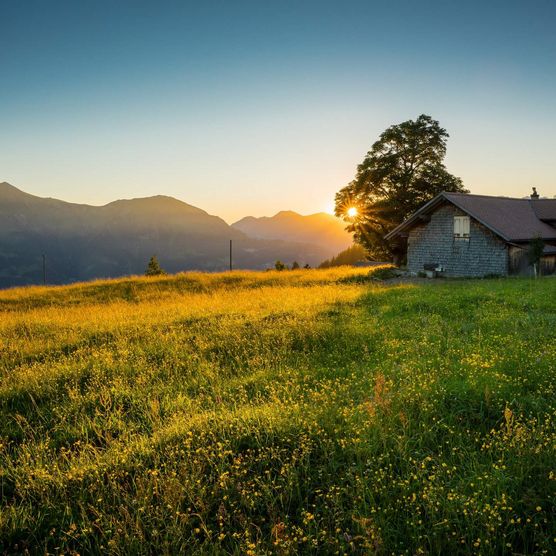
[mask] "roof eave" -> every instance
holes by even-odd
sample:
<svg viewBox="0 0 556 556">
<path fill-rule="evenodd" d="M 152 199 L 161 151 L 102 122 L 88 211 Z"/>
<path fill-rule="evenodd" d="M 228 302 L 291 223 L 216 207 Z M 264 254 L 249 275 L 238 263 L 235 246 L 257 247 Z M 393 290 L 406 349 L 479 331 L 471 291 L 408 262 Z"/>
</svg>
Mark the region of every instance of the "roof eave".
<svg viewBox="0 0 556 556">
<path fill-rule="evenodd" d="M 387 241 L 392 239 L 405 229 L 411 227 L 414 223 L 418 221 L 419 217 L 433 207 L 443 200 L 447 200 L 445 196 L 444 191 L 439 194 L 424 205 L 409 217 L 383 237 Z"/>
<path fill-rule="evenodd" d="M 556 241 L 556 236 L 552 237 L 550 237 L 535 236 L 533 237 L 525 238 L 521 238 L 508 240 L 509 243 L 526 243 L 530 242 L 534 239 L 538 238 L 539 237 L 543 241 Z"/>
</svg>

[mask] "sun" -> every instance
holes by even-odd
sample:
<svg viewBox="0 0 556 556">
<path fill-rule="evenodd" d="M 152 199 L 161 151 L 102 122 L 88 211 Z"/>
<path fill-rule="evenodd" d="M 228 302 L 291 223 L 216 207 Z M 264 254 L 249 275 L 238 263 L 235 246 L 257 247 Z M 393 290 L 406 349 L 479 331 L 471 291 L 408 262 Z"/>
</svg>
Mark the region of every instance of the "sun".
<svg viewBox="0 0 556 556">
<path fill-rule="evenodd" d="M 351 218 L 356 217 L 358 213 L 358 212 L 356 207 L 349 207 L 351 208 L 347 209 L 347 216 L 349 216 Z"/>
</svg>

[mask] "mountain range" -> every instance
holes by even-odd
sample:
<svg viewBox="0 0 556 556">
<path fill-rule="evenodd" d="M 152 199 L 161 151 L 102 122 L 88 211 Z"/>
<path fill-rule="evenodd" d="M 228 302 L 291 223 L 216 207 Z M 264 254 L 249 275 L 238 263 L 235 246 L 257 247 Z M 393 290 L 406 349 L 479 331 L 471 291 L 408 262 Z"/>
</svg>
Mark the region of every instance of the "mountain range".
<svg viewBox="0 0 556 556">
<path fill-rule="evenodd" d="M 345 231 L 345 224 L 339 219 L 334 216 L 324 213 L 320 213 L 304 216 L 292 211 L 282 211 L 271 217 L 246 217 L 231 225 L 251 237 L 261 239 L 279 239 L 291 242 L 297 242 L 301 241 L 322 246 L 328 249 L 332 256 L 345 249 L 353 243 L 352 235 Z"/>
<path fill-rule="evenodd" d="M 222 219 L 203 210 L 171 197 L 162 196 L 116 201 L 103 206 L 92 206 L 33 196 L 3 181 L 0 185 L 0 287 L 41 283 L 43 279 L 42 254 L 46 256 L 47 282 L 61 284 L 90 279 L 143 273 L 150 255 L 156 254 L 163 268 L 171 273 L 186 270 L 218 271 L 227 269 L 229 264 L 229 240 L 233 241 L 233 268 L 260 269 L 271 267 L 277 259 L 290 263 L 295 260 L 302 264 L 316 265 L 351 244 L 351 237 L 341 229 L 341 223 L 329 215 L 322 213 L 304 217 L 292 212 L 282 212 L 271 218 L 245 218 L 230 226 Z"/>
</svg>

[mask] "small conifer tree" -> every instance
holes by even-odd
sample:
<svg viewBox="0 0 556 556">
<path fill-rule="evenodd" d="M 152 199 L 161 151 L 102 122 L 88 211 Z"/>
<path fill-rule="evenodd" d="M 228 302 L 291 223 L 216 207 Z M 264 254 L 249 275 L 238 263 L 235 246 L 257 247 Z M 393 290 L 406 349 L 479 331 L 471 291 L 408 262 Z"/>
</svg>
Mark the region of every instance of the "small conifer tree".
<svg viewBox="0 0 556 556">
<path fill-rule="evenodd" d="M 296 270 L 300 268 L 300 266 L 298 262 L 297 261 L 293 261 L 291 269 L 294 270 Z"/>
<path fill-rule="evenodd" d="M 158 276 L 166 274 L 166 273 L 161 267 L 157 259 L 156 255 L 153 255 L 150 259 L 145 272 L 145 276 Z"/>
<path fill-rule="evenodd" d="M 275 263 L 275 269 L 278 271 L 282 271 L 287 270 L 287 266 L 279 260 L 278 259 Z"/>
</svg>

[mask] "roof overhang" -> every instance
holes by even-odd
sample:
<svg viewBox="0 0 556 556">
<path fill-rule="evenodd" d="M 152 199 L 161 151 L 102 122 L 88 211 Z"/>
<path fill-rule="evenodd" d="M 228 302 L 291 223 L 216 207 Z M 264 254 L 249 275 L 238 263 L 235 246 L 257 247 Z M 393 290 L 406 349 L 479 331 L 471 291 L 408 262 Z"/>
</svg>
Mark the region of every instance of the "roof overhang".
<svg viewBox="0 0 556 556">
<path fill-rule="evenodd" d="M 388 241 L 406 232 L 415 225 L 423 222 L 425 217 L 436 208 L 445 202 L 449 202 L 443 191 L 424 205 L 403 222 L 400 224 L 390 232 L 383 237 Z"/>
</svg>

